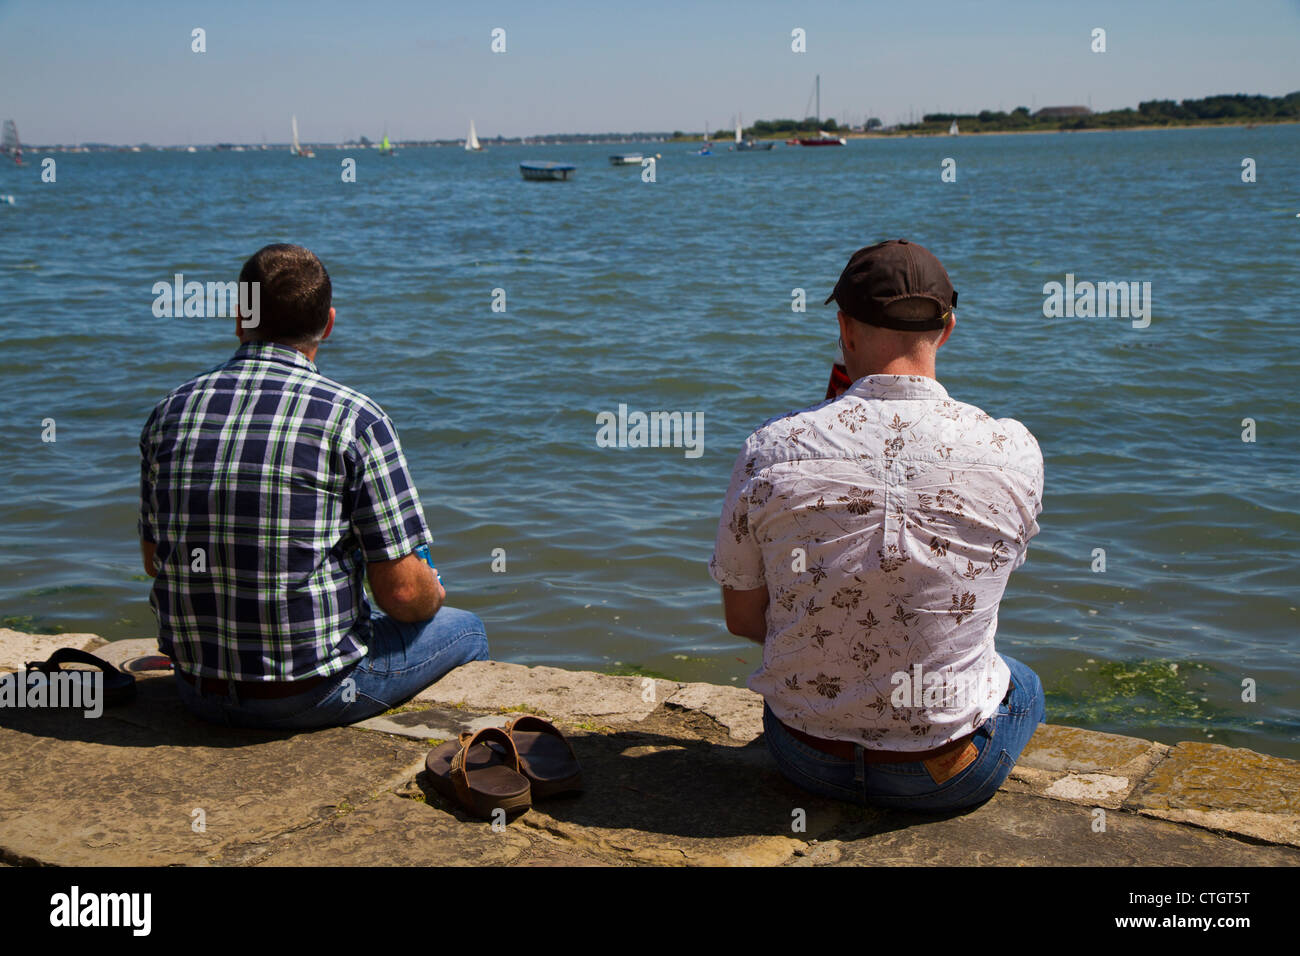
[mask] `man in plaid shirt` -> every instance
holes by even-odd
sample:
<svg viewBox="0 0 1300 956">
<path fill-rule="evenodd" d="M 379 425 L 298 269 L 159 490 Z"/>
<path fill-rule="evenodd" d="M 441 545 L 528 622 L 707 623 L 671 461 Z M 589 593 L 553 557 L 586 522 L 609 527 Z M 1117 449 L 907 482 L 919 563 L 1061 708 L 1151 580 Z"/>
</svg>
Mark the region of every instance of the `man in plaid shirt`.
<svg viewBox="0 0 1300 956">
<path fill-rule="evenodd" d="M 160 649 L 174 661 L 177 686 L 186 707 L 202 718 L 234 725 L 297 729 L 345 724 L 368 718 L 408 699 L 458 665 L 488 657 L 483 623 L 471 613 L 445 606 L 440 576 L 420 555 L 431 538 L 394 426 L 380 407 L 366 396 L 320 375 L 312 361 L 334 324 L 329 275 L 314 254 L 299 246 L 276 244 L 260 249 L 240 270 L 241 290 L 257 287 L 256 307 L 236 321 L 240 346 L 230 361 L 181 385 L 156 405 L 141 435 L 141 498 L 139 528 L 145 569 L 154 579 L 150 602 L 158 619 Z M 370 610 L 362 579 L 368 579 L 378 611 Z"/>
</svg>

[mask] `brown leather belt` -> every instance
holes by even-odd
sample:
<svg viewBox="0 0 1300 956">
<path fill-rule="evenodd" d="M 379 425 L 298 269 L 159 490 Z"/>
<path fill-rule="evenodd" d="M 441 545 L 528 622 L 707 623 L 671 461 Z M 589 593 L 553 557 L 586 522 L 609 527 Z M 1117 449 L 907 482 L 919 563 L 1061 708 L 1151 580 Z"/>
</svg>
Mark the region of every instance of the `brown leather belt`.
<svg viewBox="0 0 1300 956">
<path fill-rule="evenodd" d="M 961 750 L 974 738 L 976 730 L 941 747 L 923 751 L 892 751 L 863 748 L 863 758 L 865 763 L 899 763 L 923 761 Z M 819 738 L 796 729 L 781 722 L 786 731 L 793 737 L 819 751 L 844 760 L 855 760 L 854 742 Z"/>
<path fill-rule="evenodd" d="M 256 699 L 283 699 L 304 693 L 333 678 L 317 676 L 296 681 L 229 681 L 225 679 L 202 678 L 201 692 L 206 694 L 228 695 L 233 684 L 239 698 Z M 192 686 L 199 687 L 196 677 L 176 667 L 176 673 Z"/>
</svg>

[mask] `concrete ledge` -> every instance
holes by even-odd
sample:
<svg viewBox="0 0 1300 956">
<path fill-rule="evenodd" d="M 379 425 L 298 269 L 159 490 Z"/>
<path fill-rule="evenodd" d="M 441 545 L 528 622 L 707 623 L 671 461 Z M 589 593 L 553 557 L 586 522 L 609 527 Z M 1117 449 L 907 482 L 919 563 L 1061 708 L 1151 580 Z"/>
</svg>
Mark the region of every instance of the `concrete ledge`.
<svg viewBox="0 0 1300 956">
<path fill-rule="evenodd" d="M 761 738 L 762 699 L 747 689 L 480 661 L 457 670 L 401 708 L 352 727 L 304 733 L 231 730 L 200 723 L 181 708 L 169 672 L 138 672 L 138 699 L 97 719 L 53 711 L 0 709 L 0 864 L 141 865 L 814 865 L 1298 865 L 1300 861 L 1300 763 L 1248 751 L 1198 743 L 1168 744 L 1053 725 L 1042 725 L 1000 794 L 975 811 L 940 817 L 866 810 L 809 795 L 778 774 Z M 502 724 L 521 711 L 543 713 L 565 729 L 582 761 L 588 789 L 583 795 L 541 803 L 498 830 L 446 803 L 427 781 L 422 762 L 431 744 L 488 724 Z M 0 630 L 0 670 L 18 669 L 64 645 L 89 648 L 122 666 L 157 651 L 152 641 L 101 642 L 93 635 L 32 635 Z"/>
<path fill-rule="evenodd" d="M 107 646 L 108 642 L 96 635 L 87 633 L 73 633 L 52 635 L 30 634 L 0 627 L 0 670 L 23 670 L 28 662 L 43 661 L 60 648 L 67 647 L 91 651 Z"/>
<path fill-rule="evenodd" d="M 415 701 L 439 704 L 453 704 L 481 710 L 527 708 L 543 714 L 572 718 L 598 718 L 611 721 L 639 721 L 655 710 L 659 702 L 677 691 L 681 684 L 648 678 L 620 677 L 541 666 L 529 667 L 493 661 L 466 664 L 416 696 Z"/>
</svg>

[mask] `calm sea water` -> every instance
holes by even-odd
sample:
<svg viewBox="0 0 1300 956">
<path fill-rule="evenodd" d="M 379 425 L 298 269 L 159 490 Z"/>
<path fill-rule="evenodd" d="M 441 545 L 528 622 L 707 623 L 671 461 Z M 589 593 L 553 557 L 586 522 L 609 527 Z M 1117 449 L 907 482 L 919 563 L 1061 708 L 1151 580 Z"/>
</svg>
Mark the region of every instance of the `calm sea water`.
<svg viewBox="0 0 1300 956">
<path fill-rule="evenodd" d="M 821 400 L 836 335 L 832 308 L 819 305 L 853 249 L 884 237 L 909 236 L 940 255 L 960 292 L 959 328 L 940 354 L 939 377 L 954 397 L 1024 421 L 1040 439 L 1048 470 L 1042 530 L 1003 602 L 998 646 L 1037 668 L 1049 692 L 1049 720 L 1162 739 L 1202 739 L 1300 757 L 1297 543 L 1300 527 L 1296 325 L 1300 126 L 1270 128 L 910 139 L 701 158 L 662 143 L 656 184 L 641 183 L 639 167 L 610 168 L 607 146 L 403 150 L 397 158 L 323 150 L 310 162 L 279 152 L 57 155 L 57 184 L 40 184 L 38 154 L 26 169 L 0 169 L 0 260 L 0 619 L 20 629 L 94 631 L 115 639 L 154 633 L 135 537 L 138 432 L 151 406 L 171 387 L 224 359 L 236 344 L 230 320 L 154 318 L 152 284 L 180 272 L 198 281 L 234 279 L 245 256 L 269 241 L 301 242 L 320 254 L 334 280 L 337 329 L 317 358 L 321 370 L 381 401 L 397 424 L 437 539 L 436 558 L 455 603 L 483 616 L 497 659 L 742 684 L 759 659 L 758 647 L 727 635 L 706 565 L 731 464 L 745 434 L 769 416 Z M 705 451 L 597 448 L 595 414 L 619 407 L 704 413 Z M 1078 279 L 1151 282 L 1152 324 L 1139 330 L 1122 318 L 1043 318 L 1043 283 Z M 531 158 L 573 161 L 580 169 L 570 183 L 524 183 L 516 163 Z M 341 183 L 340 159 L 357 158 L 358 182 Z M 1258 182 L 1241 183 L 1242 158 L 1257 160 Z M 943 158 L 957 160 L 957 182 L 940 182 Z M 808 312 L 791 311 L 793 288 L 807 289 Z M 1258 442 L 1242 442 L 1242 418 L 1257 421 Z M 492 289 L 505 289 L 507 312 L 492 312 Z M 44 418 L 56 420 L 56 442 L 41 442 Z M 1106 572 L 1091 570 L 1095 548 L 1106 550 Z M 505 549 L 505 573 L 490 569 L 495 548 Z"/>
</svg>

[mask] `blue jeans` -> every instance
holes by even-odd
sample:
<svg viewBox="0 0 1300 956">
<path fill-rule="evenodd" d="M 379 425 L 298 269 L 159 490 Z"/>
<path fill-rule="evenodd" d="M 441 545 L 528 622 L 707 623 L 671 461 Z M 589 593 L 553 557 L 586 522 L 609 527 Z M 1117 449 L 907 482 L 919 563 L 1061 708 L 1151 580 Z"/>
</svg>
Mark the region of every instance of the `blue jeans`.
<svg viewBox="0 0 1300 956">
<path fill-rule="evenodd" d="M 764 712 L 765 737 L 771 753 L 783 775 L 802 788 L 821 795 L 866 806 L 936 812 L 956 810 L 978 805 L 991 797 L 1008 775 L 1037 727 L 1045 718 L 1044 692 L 1040 680 L 1030 668 L 1015 659 L 1001 655 L 1010 670 L 1013 687 L 996 712 L 977 729 L 972 742 L 980 753 L 967 768 L 937 785 L 923 762 L 889 763 L 861 763 L 856 759 L 844 759 L 820 752 L 792 736 L 765 704 Z"/>
<path fill-rule="evenodd" d="M 234 686 L 227 694 L 203 693 L 201 677 L 194 686 L 177 674 L 174 680 L 182 701 L 191 712 L 203 719 L 232 726 L 274 729 L 309 729 L 350 724 L 379 714 L 409 699 L 459 665 L 488 658 L 488 647 L 483 622 L 473 613 L 443 606 L 431 620 L 415 623 L 398 622 L 376 610 L 372 612 L 368 654 L 348 669 L 298 695 L 280 699 L 240 699 Z"/>
</svg>

